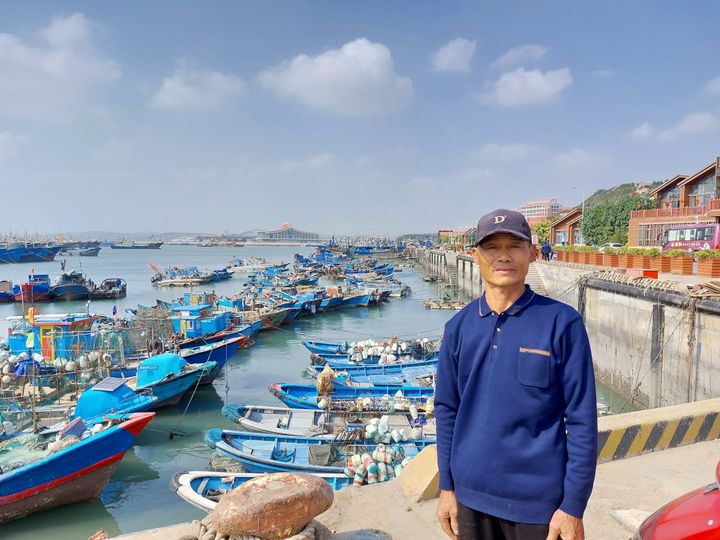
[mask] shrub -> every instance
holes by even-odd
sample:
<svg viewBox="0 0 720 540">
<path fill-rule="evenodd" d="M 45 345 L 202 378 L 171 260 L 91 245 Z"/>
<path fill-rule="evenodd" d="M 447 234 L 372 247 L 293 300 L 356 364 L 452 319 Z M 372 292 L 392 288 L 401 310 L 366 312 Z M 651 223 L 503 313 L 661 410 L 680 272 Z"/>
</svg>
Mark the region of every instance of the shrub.
<svg viewBox="0 0 720 540">
<path fill-rule="evenodd" d="M 675 250 L 670 250 L 665 253 L 665 255 L 671 257 L 675 258 L 682 257 L 692 257 L 692 252 L 685 250 L 677 249 L 673 249 Z"/>
<path fill-rule="evenodd" d="M 695 256 L 699 259 L 716 259 L 720 258 L 720 250 L 703 249 L 695 252 Z"/>
</svg>

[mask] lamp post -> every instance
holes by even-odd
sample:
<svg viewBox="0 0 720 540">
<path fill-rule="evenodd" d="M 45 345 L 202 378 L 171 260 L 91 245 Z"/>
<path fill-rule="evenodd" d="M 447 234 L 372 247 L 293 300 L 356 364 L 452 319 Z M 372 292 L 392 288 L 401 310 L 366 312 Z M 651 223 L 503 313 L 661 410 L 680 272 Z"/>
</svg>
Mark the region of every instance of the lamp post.
<svg viewBox="0 0 720 540">
<path fill-rule="evenodd" d="M 585 193 L 583 188 L 580 188 L 576 186 L 571 186 L 570 185 L 571 189 L 575 189 L 580 191 L 582 195 L 582 201 L 581 218 L 580 222 L 581 232 L 580 238 L 582 243 L 584 244 L 584 240 L 582 230 L 583 223 L 584 221 L 585 199 Z"/>
</svg>

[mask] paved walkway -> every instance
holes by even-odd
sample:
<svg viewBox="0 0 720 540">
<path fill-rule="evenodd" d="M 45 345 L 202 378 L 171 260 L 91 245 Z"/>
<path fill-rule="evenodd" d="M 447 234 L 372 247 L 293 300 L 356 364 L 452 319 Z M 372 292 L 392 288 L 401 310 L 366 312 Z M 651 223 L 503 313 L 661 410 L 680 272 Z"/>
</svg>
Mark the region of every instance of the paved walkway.
<svg viewBox="0 0 720 540">
<path fill-rule="evenodd" d="M 679 495 L 715 481 L 715 467 L 720 457 L 720 439 L 691 445 L 599 465 L 594 490 L 585 515 L 586 540 L 628 540 L 633 532 L 618 521 L 617 514 L 625 515 L 628 510 L 640 511 L 632 524 L 634 528 L 647 515 Z M 379 529 L 388 533 L 396 540 L 406 540 L 417 538 L 443 540 L 443 536 L 435 519 L 436 500 L 411 505 L 391 482 L 383 485 L 369 486 L 358 489 L 348 488 L 337 493 L 335 505 L 319 520 L 338 534 L 334 538 L 363 538 L 353 534 L 366 527 Z M 121 536 L 125 540 L 178 540 L 186 530 L 182 525 L 174 527 L 141 532 Z"/>
</svg>

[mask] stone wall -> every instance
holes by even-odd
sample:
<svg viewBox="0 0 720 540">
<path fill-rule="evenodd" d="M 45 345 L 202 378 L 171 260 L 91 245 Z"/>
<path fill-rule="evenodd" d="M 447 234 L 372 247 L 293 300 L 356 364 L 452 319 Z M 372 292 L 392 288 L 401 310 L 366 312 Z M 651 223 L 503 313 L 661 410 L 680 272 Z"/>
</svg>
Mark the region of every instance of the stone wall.
<svg viewBox="0 0 720 540">
<path fill-rule="evenodd" d="M 661 407 L 720 397 L 720 302 L 709 300 L 692 300 L 678 283 L 654 284 L 649 281 L 631 283 L 621 275 L 602 273 L 606 269 L 590 266 L 537 261 L 535 265 L 548 291 L 548 296 L 573 306 L 583 315 L 590 340 L 598 380 L 639 407 Z M 481 294 L 482 283 L 477 267 L 469 256 L 452 254 L 452 258 L 442 251 L 418 253 L 426 269 L 448 280 L 448 262 L 457 269 L 457 286 L 469 297 L 474 298 Z"/>
</svg>

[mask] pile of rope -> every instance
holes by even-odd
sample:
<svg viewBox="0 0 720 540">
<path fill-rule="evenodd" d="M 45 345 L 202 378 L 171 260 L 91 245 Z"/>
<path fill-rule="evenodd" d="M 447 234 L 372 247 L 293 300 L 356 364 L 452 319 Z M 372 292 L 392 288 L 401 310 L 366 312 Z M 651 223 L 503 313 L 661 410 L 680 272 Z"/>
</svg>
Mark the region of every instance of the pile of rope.
<svg viewBox="0 0 720 540">
<path fill-rule="evenodd" d="M 195 520 L 190 523 L 190 534 L 182 536 L 179 540 L 263 540 L 255 536 L 246 535 L 230 536 L 219 533 L 213 527 L 209 516 L 200 521 Z M 311 521 L 301 532 L 284 540 L 316 540 L 317 525 L 316 521 Z"/>
</svg>

